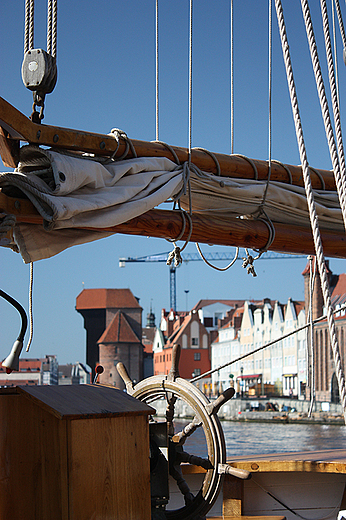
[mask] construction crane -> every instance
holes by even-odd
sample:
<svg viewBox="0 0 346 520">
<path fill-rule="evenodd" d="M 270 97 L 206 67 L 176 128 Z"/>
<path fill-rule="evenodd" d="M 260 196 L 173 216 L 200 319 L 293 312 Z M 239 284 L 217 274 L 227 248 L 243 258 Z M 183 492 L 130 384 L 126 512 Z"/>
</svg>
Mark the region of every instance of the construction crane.
<svg viewBox="0 0 346 520">
<path fill-rule="evenodd" d="M 123 257 L 119 258 L 119 267 L 125 267 L 126 263 L 132 263 L 163 262 L 167 263 L 168 256 L 171 252 L 166 252 L 157 254 L 138 257 Z M 170 308 L 176 311 L 176 267 L 172 264 L 169 266 L 170 270 Z M 203 253 L 204 258 L 208 261 L 231 261 L 234 257 L 234 253 L 226 252 L 215 252 L 211 253 Z M 261 256 L 258 260 L 263 259 L 280 259 L 305 258 L 307 255 L 296 255 L 276 253 L 271 251 L 267 251 L 266 254 Z M 199 261 L 203 260 L 199 253 L 187 253 L 185 252 L 181 254 L 183 262 L 187 263 L 190 261 Z M 242 254 L 240 249 L 237 260 L 242 260 L 246 253 Z"/>
</svg>

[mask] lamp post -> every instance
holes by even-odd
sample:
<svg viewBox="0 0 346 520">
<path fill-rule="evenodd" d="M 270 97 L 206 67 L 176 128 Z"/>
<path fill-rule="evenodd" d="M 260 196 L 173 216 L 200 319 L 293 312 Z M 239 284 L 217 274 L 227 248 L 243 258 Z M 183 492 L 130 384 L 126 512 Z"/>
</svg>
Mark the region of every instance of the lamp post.
<svg viewBox="0 0 346 520">
<path fill-rule="evenodd" d="M 241 377 L 241 399 L 243 399 L 243 366 L 240 367 Z"/>
</svg>

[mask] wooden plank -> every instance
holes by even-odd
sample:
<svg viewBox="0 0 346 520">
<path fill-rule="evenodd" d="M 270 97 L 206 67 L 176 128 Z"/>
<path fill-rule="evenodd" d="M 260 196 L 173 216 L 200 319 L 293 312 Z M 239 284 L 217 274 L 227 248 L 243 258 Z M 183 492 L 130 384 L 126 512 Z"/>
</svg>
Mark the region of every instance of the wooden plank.
<svg viewBox="0 0 346 520">
<path fill-rule="evenodd" d="M 0 97 L 0 125 L 11 135 L 12 139 L 20 140 L 35 144 L 50 146 L 59 149 L 66 149 L 78 152 L 82 151 L 102 156 L 111 156 L 117 148 L 117 143 L 113 136 L 33 123 L 26 116 Z M 259 180 L 266 180 L 268 176 L 268 161 L 249 160 L 241 156 L 214 153 L 221 169 L 221 176 L 237 178 L 255 179 L 253 164 L 256 168 Z M 294 185 L 304 186 L 301 166 L 285 165 L 273 161 L 271 169 L 271 181 L 290 182 L 290 176 Z M 149 142 L 131 139 L 138 157 L 166 157 L 174 161 L 174 157 L 168 148 L 162 144 L 155 142 Z M 311 180 L 314 188 L 319 189 L 336 190 L 333 172 L 326 170 L 313 170 L 311 172 Z M 191 162 L 204 171 L 216 173 L 217 169 L 215 162 L 211 155 L 200 149 L 192 149 Z M 188 160 L 188 149 L 171 146 L 178 158 L 180 165 Z M 121 157 L 126 149 L 126 141 L 120 138 L 116 157 Z M 126 158 L 133 157 L 131 150 L 129 150 Z M 16 164 L 17 160 L 14 156 L 13 160 Z"/>
<path fill-rule="evenodd" d="M 70 520 L 89 520 L 93 518 L 111 518 L 115 520 L 151 520 L 149 442 L 149 432 L 146 416 L 131 417 L 108 418 L 96 420 L 71 421 L 70 499 Z"/>
<path fill-rule="evenodd" d="M 0 491 L 0 519 L 5 520 L 17 519 L 34 520 L 63 520 L 62 512 L 61 493 L 59 434 L 57 426 L 58 420 L 54 417 L 19 395 L 1 394 L 0 399 L 0 462 L 1 466 Z"/>
<path fill-rule="evenodd" d="M 18 387 L 18 392 L 29 399 L 34 401 L 34 403 L 60 419 L 82 419 L 86 416 L 99 417 L 108 417 L 130 415 L 149 415 L 153 413 L 153 409 L 140 401 L 115 388 L 105 387 L 98 385 L 68 385 L 60 386 L 47 385 L 43 386 L 32 386 Z"/>
<path fill-rule="evenodd" d="M 226 475 L 224 480 L 223 487 L 223 508 L 222 512 L 224 516 L 228 517 L 241 517 L 243 510 L 244 488 L 244 481 L 235 477 L 231 475 Z"/>
</svg>

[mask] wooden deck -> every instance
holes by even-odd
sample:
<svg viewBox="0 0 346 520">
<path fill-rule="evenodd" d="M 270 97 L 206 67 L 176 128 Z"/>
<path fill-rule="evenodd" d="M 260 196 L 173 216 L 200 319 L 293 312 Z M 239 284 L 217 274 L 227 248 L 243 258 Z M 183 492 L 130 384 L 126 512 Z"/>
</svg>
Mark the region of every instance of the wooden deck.
<svg viewBox="0 0 346 520">
<path fill-rule="evenodd" d="M 207 518 L 217 520 L 292 520 L 297 518 L 293 512 L 297 513 L 305 518 L 325 518 L 336 519 L 340 510 L 346 509 L 346 450 L 342 449 L 329 450 L 279 453 L 237 457 L 227 461 L 231 466 L 248 470 L 252 473 L 252 478 L 247 481 L 240 480 L 230 475 L 225 475 L 222 493 Z M 185 466 L 183 470 L 184 474 L 192 476 L 204 472 L 199 468 Z"/>
</svg>

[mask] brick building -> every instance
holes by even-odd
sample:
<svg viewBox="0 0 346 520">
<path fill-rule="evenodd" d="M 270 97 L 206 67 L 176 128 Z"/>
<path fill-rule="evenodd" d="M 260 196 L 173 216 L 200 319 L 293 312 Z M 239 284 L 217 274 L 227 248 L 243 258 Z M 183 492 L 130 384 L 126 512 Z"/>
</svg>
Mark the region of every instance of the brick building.
<svg viewBox="0 0 346 520">
<path fill-rule="evenodd" d="M 312 374 L 311 348 L 308 344 L 309 374 L 309 395 L 311 391 L 311 384 L 314 379 L 315 395 L 317 401 L 324 401 L 339 402 L 339 396 L 338 386 L 335 372 L 335 368 L 328 327 L 327 320 L 324 320 L 314 325 L 314 357 L 313 364 L 314 368 Z M 346 274 L 334 275 L 330 269 L 327 261 L 327 271 L 331 297 L 331 301 L 334 309 L 338 309 L 346 300 Z M 335 314 L 335 322 L 342 366 L 345 373 L 346 345 L 345 347 L 346 331 L 346 320 L 345 311 Z M 314 289 L 312 295 L 312 317 L 315 319 L 325 314 L 323 296 L 321 286 L 320 277 L 317 268 L 315 278 Z M 309 262 L 303 272 L 304 280 L 306 309 L 308 309 L 310 292 L 309 288 L 310 282 L 310 265 Z M 314 262 L 313 269 L 316 269 Z"/>
<path fill-rule="evenodd" d="M 137 381 L 143 378 L 143 346 L 141 341 L 142 333 L 142 309 L 137 299 L 129 289 L 85 289 L 77 296 L 76 309 L 84 318 L 84 325 L 87 335 L 87 351 L 86 355 L 87 363 L 92 369 L 94 378 L 96 365 L 101 363 L 104 368 L 104 373 L 100 376 L 99 381 L 106 384 L 111 384 L 121 388 L 125 387 L 116 370 L 116 365 L 120 360 L 126 366 L 132 379 Z"/>
<path fill-rule="evenodd" d="M 188 379 L 210 370 L 209 336 L 205 327 L 201 322 L 196 310 L 192 310 L 189 314 L 170 311 L 175 314 L 175 319 L 168 322 L 171 325 L 168 330 L 170 334 L 164 344 L 163 348 L 157 348 L 154 351 L 154 375 L 167 374 L 171 368 L 173 344 L 177 343 L 181 345 L 181 352 L 179 368 L 180 376 L 183 378 Z M 158 331 L 155 338 L 157 339 L 160 333 Z"/>
</svg>

